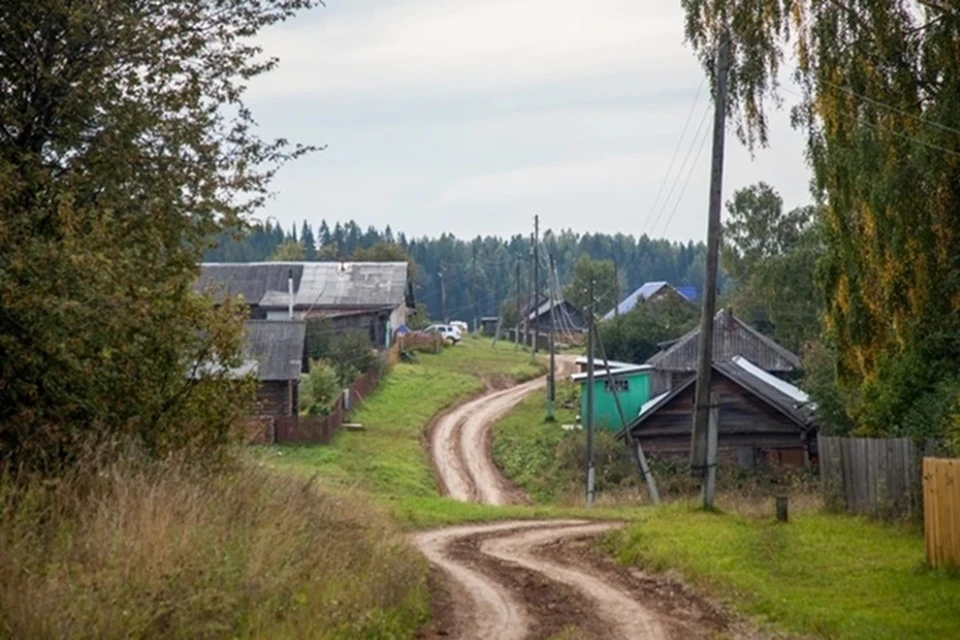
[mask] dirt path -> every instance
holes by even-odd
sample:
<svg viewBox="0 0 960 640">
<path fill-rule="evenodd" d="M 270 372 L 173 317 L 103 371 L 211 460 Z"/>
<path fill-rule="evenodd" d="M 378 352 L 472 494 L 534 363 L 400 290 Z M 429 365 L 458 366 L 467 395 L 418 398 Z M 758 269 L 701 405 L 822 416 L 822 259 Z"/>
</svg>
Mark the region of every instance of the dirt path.
<svg viewBox="0 0 960 640">
<path fill-rule="evenodd" d="M 666 580 L 626 571 L 593 550 L 590 541 L 618 524 L 571 520 L 505 522 L 454 527 L 419 533 L 412 540 L 436 569 L 433 579 L 434 620 L 420 637 L 513 640 L 562 637 L 666 640 L 712 637 L 720 633 L 739 635 L 724 616 L 688 590 Z M 490 426 L 529 394 L 545 387 L 544 377 L 485 395 L 460 405 L 436 421 L 429 438 L 432 459 L 445 494 L 458 500 L 500 505 L 526 502 L 526 496 L 504 478 L 491 459 Z M 558 358 L 558 376 L 567 375 L 574 365 L 573 357 Z"/>
<path fill-rule="evenodd" d="M 577 520 L 554 520 L 495 523 L 455 527 L 417 534 L 413 541 L 442 573 L 450 601 L 435 611 L 436 619 L 422 637 L 491 638 L 506 639 L 549 638 L 564 631 L 578 638 L 596 638 L 668 640 L 684 638 L 709 638 L 719 633 L 732 631 L 726 619 L 691 593 L 678 590 L 666 581 L 634 576 L 607 563 L 584 542 L 618 525 Z"/>
<path fill-rule="evenodd" d="M 490 453 L 490 429 L 493 423 L 507 413 L 529 394 L 545 387 L 546 378 L 542 377 L 507 389 L 489 393 L 460 405 L 438 419 L 430 435 L 431 457 L 439 478 L 442 492 L 459 501 L 498 505 L 525 503 L 526 499 L 522 492 L 505 479 L 493 462 Z M 557 378 L 567 375 L 574 365 L 572 357 L 558 356 L 557 361 Z"/>
</svg>

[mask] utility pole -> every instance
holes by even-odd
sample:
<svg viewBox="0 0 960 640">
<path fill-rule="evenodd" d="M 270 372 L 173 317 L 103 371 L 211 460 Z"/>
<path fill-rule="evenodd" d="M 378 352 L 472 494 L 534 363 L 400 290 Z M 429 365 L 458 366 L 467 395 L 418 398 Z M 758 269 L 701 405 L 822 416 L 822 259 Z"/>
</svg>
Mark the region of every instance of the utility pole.
<svg viewBox="0 0 960 640">
<path fill-rule="evenodd" d="M 518 255 L 515 260 L 516 280 L 516 300 L 517 320 L 515 332 L 515 349 L 520 347 L 520 325 L 522 317 L 521 302 L 521 287 L 520 264 L 520 256 Z"/>
<path fill-rule="evenodd" d="M 539 256 L 538 252 L 539 236 L 539 216 L 535 214 L 534 225 L 534 241 L 533 245 L 534 281 L 533 287 L 535 299 L 534 304 L 538 312 L 539 308 Z M 534 320 L 534 335 L 533 352 L 535 355 L 538 351 L 539 333 L 539 313 L 535 313 Z"/>
<path fill-rule="evenodd" d="M 592 507 L 595 499 L 594 438 L 594 326 L 594 282 L 591 278 L 588 290 L 588 337 L 586 403 L 586 414 L 587 448 L 586 471 L 587 475 L 586 502 L 587 507 Z"/>
<path fill-rule="evenodd" d="M 551 422 L 554 420 L 553 409 L 555 398 L 556 372 L 555 359 L 555 346 L 556 342 L 555 331 L 555 308 L 556 300 L 551 275 L 554 269 L 554 256 L 550 252 L 549 257 L 548 287 L 550 303 L 550 335 L 549 339 L 550 359 L 550 366 L 547 393 L 547 412 L 546 419 Z"/>
<path fill-rule="evenodd" d="M 615 385 L 612 381 L 613 380 L 611 368 L 601 336 L 597 332 L 595 339 L 600 348 L 601 357 L 609 380 L 611 380 L 610 386 L 624 433 L 624 438 L 642 480 L 646 482 L 651 502 L 656 505 L 662 503 L 655 480 L 651 472 L 640 442 L 636 440 L 631 432 Z"/>
<path fill-rule="evenodd" d="M 620 296 L 619 281 L 618 262 L 615 258 L 613 262 L 614 268 L 614 294 L 615 300 L 614 317 L 617 318 L 619 317 L 619 308 Z"/>
<path fill-rule="evenodd" d="M 713 325 L 716 301 L 718 258 L 724 151 L 726 102 L 730 41 L 728 33 L 725 29 L 721 35 L 716 70 L 716 95 L 708 220 L 707 247 L 701 321 L 699 337 L 699 351 L 691 448 L 691 470 L 694 475 L 703 478 L 705 485 L 708 478 L 716 476 L 706 472 L 716 466 L 716 450 L 714 446 L 712 457 L 708 456 L 711 372 L 713 351 Z M 704 486 L 704 508 L 713 508 L 713 491 L 707 491 Z"/>
<path fill-rule="evenodd" d="M 450 320 L 447 318 L 446 295 L 446 291 L 444 275 L 444 266 L 442 263 L 438 275 L 440 279 L 441 289 L 441 308 L 443 320 L 445 324 Z"/>
<path fill-rule="evenodd" d="M 473 315 L 473 331 L 476 332 L 478 328 L 478 319 L 476 297 L 476 272 L 477 250 L 476 244 L 472 243 L 472 258 L 471 281 L 471 300 Z"/>
<path fill-rule="evenodd" d="M 531 234 L 531 242 L 532 248 L 531 253 L 531 257 L 534 261 L 533 276 L 529 284 L 528 305 L 530 300 L 533 299 L 535 291 L 535 281 L 537 276 L 535 263 L 536 253 L 533 234 Z M 530 312 L 528 311 L 525 319 L 526 325 L 525 335 L 528 341 L 530 337 Z M 537 301 L 534 301 L 532 309 L 533 309 L 534 321 L 536 322 L 538 307 Z M 535 335 L 531 347 L 531 358 L 535 354 L 536 342 L 536 337 Z"/>
</svg>

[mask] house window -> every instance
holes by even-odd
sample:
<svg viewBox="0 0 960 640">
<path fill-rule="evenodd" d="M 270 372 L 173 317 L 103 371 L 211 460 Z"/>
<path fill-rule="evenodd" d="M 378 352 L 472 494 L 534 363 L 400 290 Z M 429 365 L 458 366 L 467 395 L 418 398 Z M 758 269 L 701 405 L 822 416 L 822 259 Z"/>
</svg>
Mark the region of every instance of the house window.
<svg viewBox="0 0 960 640">
<path fill-rule="evenodd" d="M 608 378 L 605 381 L 605 391 L 609 392 L 613 391 L 620 392 L 627 392 L 629 389 L 629 379 L 617 378 L 612 379 Z"/>
</svg>

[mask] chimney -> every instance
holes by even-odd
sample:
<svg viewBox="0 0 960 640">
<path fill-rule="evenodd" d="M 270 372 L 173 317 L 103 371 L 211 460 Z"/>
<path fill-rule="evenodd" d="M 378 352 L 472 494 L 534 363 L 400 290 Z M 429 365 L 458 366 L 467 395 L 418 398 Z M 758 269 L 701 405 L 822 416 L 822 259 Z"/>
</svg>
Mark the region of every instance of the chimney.
<svg viewBox="0 0 960 640">
<path fill-rule="evenodd" d="M 288 272 L 288 303 L 289 319 L 293 320 L 294 316 L 294 285 L 293 272 L 291 268 Z"/>
</svg>

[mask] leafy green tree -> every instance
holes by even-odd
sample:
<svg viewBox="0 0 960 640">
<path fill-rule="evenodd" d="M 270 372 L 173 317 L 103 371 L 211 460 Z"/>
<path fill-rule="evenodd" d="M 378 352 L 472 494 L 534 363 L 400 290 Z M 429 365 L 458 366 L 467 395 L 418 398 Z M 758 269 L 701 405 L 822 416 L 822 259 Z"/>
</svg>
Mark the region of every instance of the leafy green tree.
<svg viewBox="0 0 960 640">
<path fill-rule="evenodd" d="M 697 309 L 692 305 L 674 296 L 669 296 L 658 299 L 639 302 L 631 311 L 598 324 L 598 332 L 610 359 L 636 363 L 642 363 L 660 350 L 659 344 L 679 337 L 695 327 L 699 316 Z"/>
<path fill-rule="evenodd" d="M 594 297 L 596 301 L 595 311 L 598 317 L 614 307 L 618 302 L 616 295 L 617 290 L 613 260 L 594 260 L 586 256 L 581 256 L 574 265 L 572 282 L 563 289 L 564 298 L 579 308 L 586 310 L 589 303 L 589 289 L 591 278 L 594 283 Z"/>
<path fill-rule="evenodd" d="M 259 139 L 243 99 L 243 85 L 274 66 L 252 42 L 258 31 L 312 4 L 309 0 L 201 3 L 175 0 L 75 0 L 10 0 L 0 4 L 0 288 L 0 466 L 53 472 L 72 461 L 85 443 L 135 439 L 157 456 L 181 447 L 217 451 L 252 400 L 250 381 L 232 381 L 231 369 L 240 364 L 242 316 L 230 302 L 217 308 L 191 291 L 204 245 L 215 235 L 242 222 L 263 201 L 276 166 L 305 150 Z"/>
<path fill-rule="evenodd" d="M 342 386 L 348 386 L 361 374 L 376 366 L 378 361 L 367 333 L 359 330 L 348 330 L 334 336 L 331 340 L 329 359 L 337 371 Z"/>
<path fill-rule="evenodd" d="M 815 225 L 815 208 L 803 207 L 784 213 L 780 196 L 771 186 L 762 183 L 736 191 L 727 205 L 727 219 L 723 231 L 722 259 L 724 267 L 734 280 L 728 302 L 739 316 L 791 349 L 799 350 L 806 341 L 817 339 L 821 333 L 822 294 L 815 285 L 815 266 L 823 252 L 819 231 Z"/>
<path fill-rule="evenodd" d="M 269 259 L 270 261 L 281 262 L 297 262 L 306 260 L 306 251 L 304 245 L 299 242 L 293 241 L 286 241 L 277 247 Z"/>
</svg>

